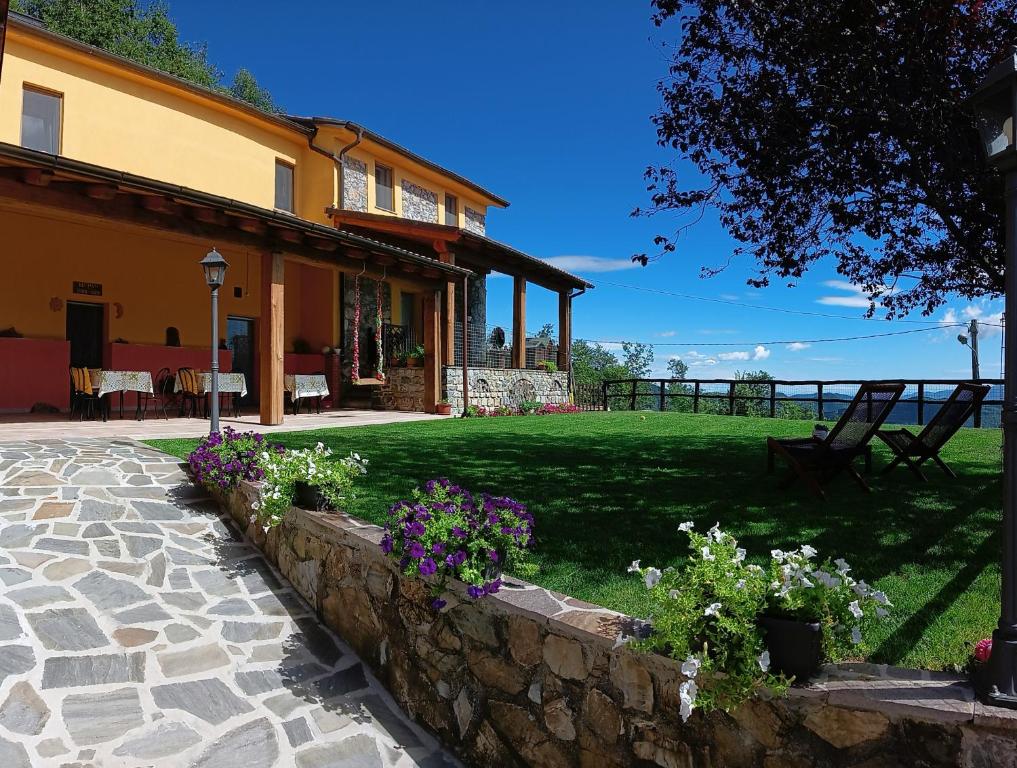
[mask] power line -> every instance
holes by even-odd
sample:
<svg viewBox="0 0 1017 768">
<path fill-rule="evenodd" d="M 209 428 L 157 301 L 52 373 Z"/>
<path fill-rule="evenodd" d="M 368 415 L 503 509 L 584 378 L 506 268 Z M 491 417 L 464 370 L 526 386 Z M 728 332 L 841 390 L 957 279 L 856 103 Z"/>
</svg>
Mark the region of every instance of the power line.
<svg viewBox="0 0 1017 768">
<path fill-rule="evenodd" d="M 652 347 L 696 346 L 707 347 L 723 347 L 768 345 L 811 344 L 852 341 L 873 339 L 936 331 L 952 327 L 966 327 L 965 323 L 954 323 L 952 324 L 942 324 L 932 327 L 844 337 L 811 339 L 796 339 L 761 341 L 718 342 L 683 341 L 667 342 L 630 342 L 611 340 L 602 340 L 580 339 L 588 343 L 605 344 L 642 343 Z"/>
<path fill-rule="evenodd" d="M 890 320 L 872 317 L 848 316 L 822 312 L 761 305 L 713 297 L 708 297 L 640 286 L 598 280 L 598 284 L 605 285 L 673 297 L 752 309 L 775 312 L 786 314 L 836 319 L 875 322 L 895 322 L 917 324 L 927 324 L 928 320 L 894 319 Z M 979 320 L 980 324 L 1002 327 L 1000 325 Z"/>
</svg>

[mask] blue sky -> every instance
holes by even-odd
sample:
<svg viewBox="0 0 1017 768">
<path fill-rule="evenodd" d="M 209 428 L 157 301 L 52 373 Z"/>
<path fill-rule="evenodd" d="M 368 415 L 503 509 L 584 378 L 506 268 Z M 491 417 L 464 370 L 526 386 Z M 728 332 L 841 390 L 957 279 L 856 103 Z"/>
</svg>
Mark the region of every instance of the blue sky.
<svg viewBox="0 0 1017 768">
<path fill-rule="evenodd" d="M 828 266 L 810 272 L 797 287 L 748 288 L 752 262 L 735 260 L 719 277 L 700 279 L 699 267 L 725 264 L 735 245 L 714 220 L 706 218 L 680 239 L 678 252 L 645 268 L 631 266 L 632 253 L 653 252 L 652 236 L 673 229 L 675 218 L 632 218 L 629 211 L 648 202 L 642 172 L 647 164 L 664 159 L 649 119 L 659 104 L 655 84 L 666 68 L 665 39 L 650 23 L 649 3 L 565 0 L 552 3 L 522 0 L 510 3 L 407 2 L 361 3 L 303 2 L 281 6 L 268 0 L 210 3 L 199 0 L 170 0 L 171 11 L 185 40 L 208 42 L 211 59 L 231 77 L 238 67 L 248 66 L 289 113 L 326 115 L 357 121 L 502 195 L 513 204 L 488 216 L 488 235 L 582 274 L 598 286 L 575 302 L 574 334 L 581 339 L 654 342 L 657 373 L 674 354 L 691 364 L 690 376 L 722 378 L 738 370 L 766 369 L 780 378 L 962 377 L 970 373 L 970 353 L 956 341 L 957 327 L 874 340 L 804 344 L 776 343 L 883 333 L 925 327 L 918 324 L 861 320 L 865 301 Z M 977 316 L 997 322 L 1002 303 L 957 300 L 940 310 L 928 324 Z M 510 281 L 490 280 L 488 315 L 493 324 L 511 323 Z M 535 286 L 529 291 L 529 328 L 557 320 L 556 298 Z M 999 328 L 982 328 L 982 376 L 999 375 Z M 799 312 L 839 315 L 848 319 L 763 310 L 762 306 Z M 699 296 L 721 302 L 691 300 L 660 292 Z"/>
</svg>

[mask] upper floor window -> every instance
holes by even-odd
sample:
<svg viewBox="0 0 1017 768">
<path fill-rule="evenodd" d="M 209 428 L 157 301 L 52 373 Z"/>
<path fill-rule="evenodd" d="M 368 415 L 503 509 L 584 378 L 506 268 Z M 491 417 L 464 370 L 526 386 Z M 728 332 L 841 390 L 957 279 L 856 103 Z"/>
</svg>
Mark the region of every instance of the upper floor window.
<svg viewBox="0 0 1017 768">
<path fill-rule="evenodd" d="M 451 226 L 458 226 L 458 200 L 454 195 L 446 194 L 445 197 L 445 224 Z"/>
<path fill-rule="evenodd" d="M 375 163 L 375 179 L 376 207 L 390 211 L 395 211 L 394 199 L 393 172 L 391 168 Z"/>
<path fill-rule="evenodd" d="M 282 161 L 276 161 L 275 174 L 275 208 L 284 211 L 294 213 L 294 167 Z"/>
<path fill-rule="evenodd" d="M 25 86 L 23 92 L 21 145 L 26 148 L 56 155 L 60 153 L 61 113 L 62 96 Z"/>
</svg>

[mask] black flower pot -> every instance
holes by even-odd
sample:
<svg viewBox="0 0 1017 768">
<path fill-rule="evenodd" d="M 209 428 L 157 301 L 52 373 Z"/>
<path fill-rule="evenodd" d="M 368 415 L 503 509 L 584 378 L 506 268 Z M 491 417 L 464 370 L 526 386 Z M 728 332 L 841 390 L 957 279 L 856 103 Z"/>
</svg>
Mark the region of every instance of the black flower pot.
<svg viewBox="0 0 1017 768">
<path fill-rule="evenodd" d="M 818 672 L 823 657 L 822 648 L 822 632 L 820 624 L 785 618 L 763 616 L 758 620 L 763 630 L 766 646 L 770 654 L 770 668 L 772 672 L 794 677 L 797 682 L 804 683 Z"/>
<path fill-rule="evenodd" d="M 299 508 L 318 511 L 333 511 L 327 499 L 321 492 L 318 486 L 312 484 L 306 481 L 295 481 L 294 486 L 293 505 Z"/>
</svg>

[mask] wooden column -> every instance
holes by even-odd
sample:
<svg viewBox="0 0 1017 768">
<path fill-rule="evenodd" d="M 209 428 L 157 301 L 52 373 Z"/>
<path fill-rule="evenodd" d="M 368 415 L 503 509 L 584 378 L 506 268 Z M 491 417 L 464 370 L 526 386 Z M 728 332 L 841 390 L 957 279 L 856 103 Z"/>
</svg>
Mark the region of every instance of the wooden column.
<svg viewBox="0 0 1017 768">
<path fill-rule="evenodd" d="M 441 348 L 443 365 L 454 366 L 455 359 L 455 283 L 451 280 L 446 282 L 442 307 Z M 441 262 L 455 264 L 454 254 L 450 253 L 439 254 Z"/>
<path fill-rule="evenodd" d="M 571 358 L 572 322 L 572 312 L 570 292 L 566 290 L 559 293 L 558 315 L 559 323 L 558 357 L 557 364 L 559 370 L 568 372 Z"/>
<path fill-rule="evenodd" d="M 513 305 L 513 367 L 519 369 L 526 369 L 526 279 L 515 275 L 514 280 Z"/>
<path fill-rule="evenodd" d="M 285 269 L 284 256 L 281 252 L 265 253 L 262 259 L 261 280 L 260 355 L 260 423 L 267 426 L 282 424 L 284 407 L 284 303 Z"/>
<path fill-rule="evenodd" d="M 441 358 L 441 291 L 428 291 L 423 298 L 424 329 L 423 333 L 425 354 L 424 359 L 424 410 L 428 413 L 435 413 L 436 405 L 441 396 L 441 388 L 440 375 L 443 369 Z"/>
</svg>

